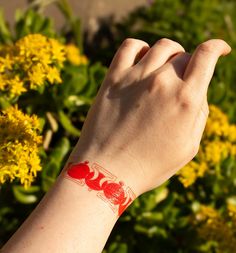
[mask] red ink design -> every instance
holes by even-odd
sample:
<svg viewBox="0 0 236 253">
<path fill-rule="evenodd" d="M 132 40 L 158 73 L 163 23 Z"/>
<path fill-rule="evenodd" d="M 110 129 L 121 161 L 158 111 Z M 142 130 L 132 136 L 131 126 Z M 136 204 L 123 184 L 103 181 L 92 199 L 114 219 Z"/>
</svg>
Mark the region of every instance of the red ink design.
<svg viewBox="0 0 236 253">
<path fill-rule="evenodd" d="M 132 190 L 128 187 L 125 188 L 123 182 L 115 183 L 116 177 L 106 170 L 97 164 L 94 163 L 91 168 L 88 164 L 90 163 L 87 161 L 81 163 L 75 164 L 69 164 L 67 171 L 67 177 L 71 178 L 75 181 L 82 185 L 86 184 L 89 190 L 99 191 L 98 196 L 105 201 L 109 203 L 113 211 L 117 211 L 119 216 L 120 216 L 136 197 Z"/>
<path fill-rule="evenodd" d="M 87 164 L 88 164 L 88 162 L 84 162 L 86 163 L 71 166 L 71 167 L 68 171 L 68 175 L 72 177 L 72 178 L 81 179 L 86 178 L 90 171 L 90 170 Z"/>
<path fill-rule="evenodd" d="M 121 185 L 116 183 L 108 183 L 110 184 L 105 184 L 107 185 L 103 188 L 104 194 L 112 203 L 116 205 L 118 204 L 122 204 L 125 198 L 125 194 L 123 189 Z"/>
<path fill-rule="evenodd" d="M 86 185 L 90 188 L 90 189 L 99 191 L 102 190 L 102 185 L 101 187 L 100 181 L 104 178 L 106 177 L 101 173 L 99 173 L 97 177 L 95 177 L 95 173 L 93 172 L 92 171 L 89 175 L 89 177 L 86 177 L 85 180 Z"/>
</svg>

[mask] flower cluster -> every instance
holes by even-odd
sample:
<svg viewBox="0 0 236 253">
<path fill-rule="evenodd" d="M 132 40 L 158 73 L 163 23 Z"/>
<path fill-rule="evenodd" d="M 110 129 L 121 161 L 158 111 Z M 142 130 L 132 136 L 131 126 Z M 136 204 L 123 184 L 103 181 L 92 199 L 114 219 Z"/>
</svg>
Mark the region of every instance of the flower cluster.
<svg viewBox="0 0 236 253">
<path fill-rule="evenodd" d="M 236 204 L 234 203 L 235 204 L 229 203 L 228 202 L 227 208 L 229 216 L 232 217 L 232 218 L 235 222 L 236 225 Z"/>
<path fill-rule="evenodd" d="M 37 173 L 37 172 L 41 170 L 40 161 L 38 154 L 39 145 L 41 144 L 42 140 L 41 136 L 39 135 L 40 127 L 38 118 L 35 115 L 31 116 L 25 114 L 16 107 L 9 107 L 9 108 L 0 112 L 0 183 L 3 183 L 7 180 L 13 181 L 16 178 L 20 179 L 21 184 L 23 184 L 26 188 L 30 185 Z"/>
<path fill-rule="evenodd" d="M 198 177 L 203 177 L 206 171 L 213 169 L 221 164 L 222 161 L 229 157 L 236 155 L 236 125 L 230 124 L 227 115 L 223 113 L 220 109 L 213 105 L 211 105 L 209 118 L 207 122 L 206 127 L 198 154 L 194 161 L 192 161 L 177 173 L 179 179 L 184 186 L 187 187 L 191 185 L 195 182 Z"/>
<path fill-rule="evenodd" d="M 86 56 L 81 54 L 80 49 L 73 44 L 69 44 L 65 46 L 66 57 L 69 62 L 74 65 L 84 65 L 88 64 L 88 60 Z"/>
<path fill-rule="evenodd" d="M 224 252 L 227 253 L 236 252 L 236 226 L 231 217 L 229 210 L 225 211 L 228 212 L 224 216 L 215 209 L 213 207 L 207 206 L 202 205 L 198 211 L 195 216 L 195 223 L 198 227 L 197 231 L 200 238 L 213 247 L 214 247 L 214 252 L 220 253 Z M 235 209 L 235 205 L 234 207 L 230 206 L 231 210 L 233 207 L 233 213 L 236 214 Z M 207 242 L 206 240 L 207 237 Z"/>
<path fill-rule="evenodd" d="M 191 185 L 196 181 L 198 177 L 203 177 L 208 167 L 207 166 L 206 162 L 202 161 L 204 162 L 199 163 L 195 161 L 191 161 L 190 163 L 185 166 L 182 170 L 178 172 L 178 177 L 182 184 L 186 187 L 190 186 Z"/>
<path fill-rule="evenodd" d="M 30 34 L 20 39 L 14 44 L 10 46 L 4 46 L 0 47 L 0 92 L 10 95 L 10 97 L 18 96 L 30 89 L 34 89 L 45 84 L 47 82 L 52 83 L 59 83 L 62 81 L 60 75 L 60 69 L 65 59 L 65 53 L 64 46 L 56 40 L 51 38 L 48 38 L 40 34 Z"/>
</svg>

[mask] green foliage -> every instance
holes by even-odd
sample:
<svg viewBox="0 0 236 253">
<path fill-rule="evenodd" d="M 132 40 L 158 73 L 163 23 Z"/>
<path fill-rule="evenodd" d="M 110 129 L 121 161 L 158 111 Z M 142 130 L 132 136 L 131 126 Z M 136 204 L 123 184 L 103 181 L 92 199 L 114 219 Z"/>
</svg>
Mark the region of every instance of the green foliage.
<svg viewBox="0 0 236 253">
<path fill-rule="evenodd" d="M 216 244 L 198 237 L 197 227 L 194 223 L 194 217 L 201 204 L 210 205 L 214 207 L 222 213 L 226 210 L 227 202 L 236 200 L 236 164 L 235 159 L 226 159 L 219 167 L 215 168 L 215 172 L 197 180 L 197 182 L 186 190 L 176 177 L 160 187 L 143 195 L 135 201 L 122 216 L 113 231 L 104 250 L 104 253 L 139 253 L 143 252 L 154 253 L 160 252 L 165 253 L 212 253 L 219 252 Z M 17 102 L 20 108 L 29 113 L 35 113 L 40 117 L 43 128 L 44 146 L 41 151 L 41 157 L 43 170 L 32 187 L 26 190 L 21 187 L 18 182 L 8 183 L 0 186 L 0 246 L 10 237 L 29 214 L 55 181 L 78 138 L 87 112 L 97 92 L 106 72 L 106 67 L 98 63 L 76 66 L 67 62 L 62 71 L 63 83 L 55 86 L 49 86 L 43 89 L 29 92 L 21 96 Z M 236 2 L 223 0 L 156 0 L 149 6 L 135 11 L 121 23 L 112 27 L 114 34 L 114 42 L 98 50 L 96 45 L 96 54 L 94 58 L 99 57 L 100 61 L 108 63 L 121 41 L 127 37 L 135 37 L 146 41 L 152 44 L 162 37 L 166 37 L 180 42 L 191 53 L 198 44 L 210 38 L 222 38 L 229 42 L 232 47 L 236 47 L 236 35 L 235 31 L 236 19 L 234 13 L 236 9 Z M 74 16 L 66 1 L 62 0 L 57 3 L 67 20 L 66 26 L 58 33 L 54 31 L 52 20 L 43 16 L 33 9 L 17 13 L 14 33 L 10 32 L 8 26 L 4 21 L 3 12 L 0 12 L 0 43 L 12 43 L 21 37 L 30 33 L 41 33 L 50 37 L 57 37 L 63 42 L 72 41 L 82 48 L 80 20 Z M 230 56 L 221 59 L 215 74 L 208 94 L 210 102 L 218 105 L 224 109 L 232 121 L 236 122 L 236 91 L 235 86 L 236 54 L 233 50 Z M 0 97 L 0 108 L 7 107 L 7 102 Z"/>
<path fill-rule="evenodd" d="M 46 192 L 48 191 L 55 181 L 61 169 L 61 165 L 64 160 L 70 149 L 70 142 L 68 138 L 64 137 L 62 137 L 56 144 L 54 149 L 50 152 L 50 156 L 48 156 L 45 162 L 42 173 L 42 190 Z"/>
<path fill-rule="evenodd" d="M 46 36 L 52 37 L 55 36 L 55 32 L 53 28 L 52 20 L 48 18 L 46 18 L 37 13 L 34 10 L 30 9 L 26 12 L 22 12 L 24 11 L 18 10 L 16 13 L 16 20 L 15 27 L 16 35 L 15 33 L 16 39 L 18 39 L 32 33 L 40 33 Z"/>
<path fill-rule="evenodd" d="M 89 108 L 97 92 L 106 72 L 106 68 L 98 63 L 92 64 L 74 65 L 66 60 L 61 75 L 63 82 L 57 85 L 49 85 L 40 87 L 36 90 L 32 90 L 25 93 L 11 101 L 6 100 L 3 96 L 0 99 L 0 110 L 8 107 L 10 103 L 17 103 L 19 108 L 27 113 L 38 115 L 42 128 L 43 142 L 43 146 L 40 152 L 41 162 L 43 169 L 32 186 L 25 190 L 18 181 L 1 185 L 0 186 L 0 247 L 4 244 L 35 207 L 42 197 L 50 188 L 56 180 L 80 134 L 82 126 Z M 14 31 L 11 32 L 3 17 L 3 12 L 0 12 L 0 43 L 4 45 L 13 43 L 23 36 L 34 33 L 39 33 L 49 37 L 55 37 L 63 43 L 72 43 L 80 45 L 81 32 L 77 25 L 79 24 L 79 18 L 68 17 L 67 29 L 63 29 L 60 33 L 56 33 L 51 19 L 46 17 L 39 13 L 36 7 L 23 11 L 20 10 L 16 12 Z M 71 32 L 70 38 L 67 42 L 69 32 Z M 62 2 L 60 9 L 65 7 Z"/>
<path fill-rule="evenodd" d="M 7 25 L 5 21 L 4 14 L 3 15 L 3 10 L 0 10 L 0 42 L 3 43 L 9 43 L 7 42 L 11 41 L 11 34 Z"/>
</svg>

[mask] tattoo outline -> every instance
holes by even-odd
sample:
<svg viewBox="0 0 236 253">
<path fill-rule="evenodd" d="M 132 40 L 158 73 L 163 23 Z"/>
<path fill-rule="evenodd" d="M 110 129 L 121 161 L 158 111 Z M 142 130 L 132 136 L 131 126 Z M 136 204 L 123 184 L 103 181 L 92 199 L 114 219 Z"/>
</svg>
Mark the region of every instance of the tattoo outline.
<svg viewBox="0 0 236 253">
<path fill-rule="evenodd" d="M 97 196 L 105 202 L 109 204 L 110 208 L 112 209 L 114 213 L 118 213 L 118 218 L 125 210 L 133 201 L 136 197 L 134 193 L 129 186 L 125 186 L 122 181 L 116 182 L 118 178 L 105 169 L 97 163 L 93 163 L 91 167 L 88 161 L 78 163 L 68 163 L 66 170 L 65 177 L 75 182 L 81 186 L 87 186 L 89 191 L 97 191 Z"/>
</svg>

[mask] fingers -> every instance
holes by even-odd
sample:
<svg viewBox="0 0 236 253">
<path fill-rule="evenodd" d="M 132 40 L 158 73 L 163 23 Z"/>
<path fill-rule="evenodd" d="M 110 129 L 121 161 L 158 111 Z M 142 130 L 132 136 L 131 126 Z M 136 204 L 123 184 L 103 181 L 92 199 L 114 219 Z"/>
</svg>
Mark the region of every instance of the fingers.
<svg viewBox="0 0 236 253">
<path fill-rule="evenodd" d="M 169 60 L 168 61 L 164 66 L 166 66 L 168 69 L 168 75 L 176 76 L 181 79 L 182 79 L 185 72 L 185 70 L 191 58 L 191 55 L 188 53 L 180 53 L 176 55 Z"/>
<path fill-rule="evenodd" d="M 148 46 L 144 46 L 146 47 L 143 47 L 137 55 L 135 59 L 135 60 L 134 64 L 138 63 L 144 56 L 149 50 L 151 48 Z"/>
<path fill-rule="evenodd" d="M 151 79 L 149 80 L 157 80 L 157 81 L 153 87 L 159 87 L 164 85 L 166 89 L 167 88 L 169 87 L 172 91 L 175 90 L 173 89 L 178 90 L 180 85 L 182 86 L 182 79 L 186 68 L 191 58 L 191 55 L 187 53 L 179 53 L 174 56 L 169 60 L 168 60 L 166 64 L 154 71 L 149 75 Z M 179 80 L 180 78 L 181 82 L 179 82 L 178 78 Z"/>
<path fill-rule="evenodd" d="M 200 97 L 204 97 L 206 95 L 208 86 L 213 75 L 216 63 L 217 63 L 218 59 L 221 55 L 227 55 L 231 50 L 230 46 L 222 40 L 214 39 L 203 43 L 199 45 L 193 54 L 189 63 L 186 69 L 183 79 L 187 84 L 191 86 L 191 88 L 195 94 L 199 94 Z"/>
<path fill-rule="evenodd" d="M 114 57 L 110 66 L 109 71 L 112 74 L 114 71 L 116 75 L 122 74 L 120 73 L 133 66 L 137 58 L 141 58 L 149 49 L 149 45 L 145 42 L 141 40 L 134 39 L 128 38 L 122 44 L 116 53 Z"/>
<path fill-rule="evenodd" d="M 159 68 L 163 65 L 172 57 L 176 54 L 180 53 L 185 51 L 183 47 L 178 43 L 168 39 L 162 39 L 158 41 L 157 41 L 155 45 L 151 47 L 151 48 L 146 54 L 139 62 L 136 66 L 138 66 L 142 68 L 142 75 L 145 76 L 149 74 Z"/>
</svg>

